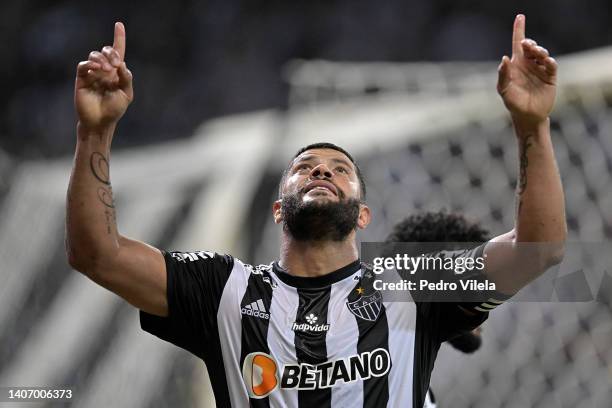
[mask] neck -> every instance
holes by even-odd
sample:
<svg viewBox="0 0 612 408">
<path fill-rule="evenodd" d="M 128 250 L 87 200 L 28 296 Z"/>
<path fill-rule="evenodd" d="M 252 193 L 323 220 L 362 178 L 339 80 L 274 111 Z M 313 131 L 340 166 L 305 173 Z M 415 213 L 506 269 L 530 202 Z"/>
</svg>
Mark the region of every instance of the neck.
<svg viewBox="0 0 612 408">
<path fill-rule="evenodd" d="M 322 276 L 341 268 L 358 259 L 358 251 L 354 231 L 349 234 L 345 240 L 341 241 L 297 241 L 286 232 L 283 231 L 281 241 L 280 266 L 293 276 L 312 277 Z"/>
</svg>

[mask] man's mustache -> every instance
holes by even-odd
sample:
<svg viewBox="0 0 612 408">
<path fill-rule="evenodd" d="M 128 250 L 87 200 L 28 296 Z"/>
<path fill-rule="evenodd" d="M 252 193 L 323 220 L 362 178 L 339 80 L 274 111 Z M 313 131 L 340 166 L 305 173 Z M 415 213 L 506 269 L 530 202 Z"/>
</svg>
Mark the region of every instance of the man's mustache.
<svg viewBox="0 0 612 408">
<path fill-rule="evenodd" d="M 329 180 L 325 179 L 326 182 L 328 182 L 334 186 L 336 190 L 338 198 L 342 200 L 346 198 L 346 196 L 342 190 L 334 183 Z M 307 183 L 307 184 L 300 188 L 297 193 L 300 198 L 301 198 L 309 191 L 305 191 L 308 189 L 310 183 Z"/>
</svg>

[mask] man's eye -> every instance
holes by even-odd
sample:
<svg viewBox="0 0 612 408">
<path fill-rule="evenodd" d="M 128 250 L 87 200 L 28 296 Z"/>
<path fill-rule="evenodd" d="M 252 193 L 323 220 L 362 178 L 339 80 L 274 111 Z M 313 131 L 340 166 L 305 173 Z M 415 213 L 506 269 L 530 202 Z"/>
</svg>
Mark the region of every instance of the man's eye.
<svg viewBox="0 0 612 408">
<path fill-rule="evenodd" d="M 338 167 L 336 170 L 336 171 L 342 173 L 346 173 L 344 174 L 348 173 L 348 170 L 346 168 L 342 167 Z"/>
</svg>

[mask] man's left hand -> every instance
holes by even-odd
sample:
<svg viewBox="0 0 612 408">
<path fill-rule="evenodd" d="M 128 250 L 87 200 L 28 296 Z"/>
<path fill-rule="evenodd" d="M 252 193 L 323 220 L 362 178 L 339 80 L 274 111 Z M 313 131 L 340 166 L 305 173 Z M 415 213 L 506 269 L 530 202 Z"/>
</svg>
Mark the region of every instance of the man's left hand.
<svg viewBox="0 0 612 408">
<path fill-rule="evenodd" d="M 498 80 L 497 89 L 512 117 L 515 123 L 536 125 L 547 119 L 553 107 L 556 93 L 557 71 L 557 64 L 554 58 L 550 57 L 548 51 L 530 39 L 525 39 L 525 15 L 517 15 L 514 24 L 512 46 L 512 59 L 504 56 L 498 68 Z"/>
</svg>

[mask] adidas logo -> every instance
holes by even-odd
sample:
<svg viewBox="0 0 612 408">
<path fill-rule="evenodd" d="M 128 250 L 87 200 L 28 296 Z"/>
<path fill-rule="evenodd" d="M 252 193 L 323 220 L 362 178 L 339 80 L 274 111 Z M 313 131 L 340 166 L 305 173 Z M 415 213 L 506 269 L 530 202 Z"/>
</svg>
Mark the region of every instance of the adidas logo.
<svg viewBox="0 0 612 408">
<path fill-rule="evenodd" d="M 256 301 L 246 305 L 242 307 L 241 311 L 242 315 L 245 315 L 259 318 L 269 320 L 270 314 L 266 310 L 265 306 L 262 300 L 260 299 Z"/>
</svg>

